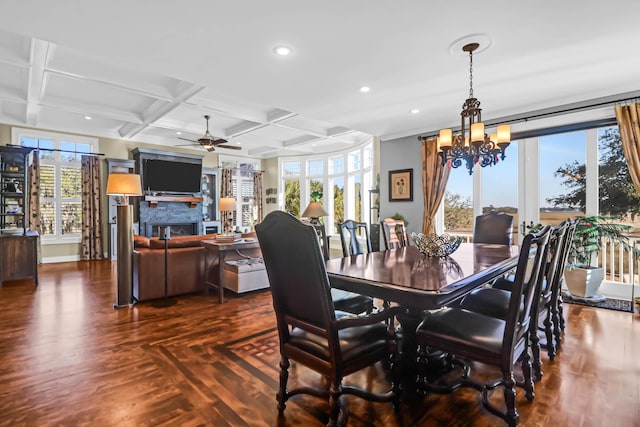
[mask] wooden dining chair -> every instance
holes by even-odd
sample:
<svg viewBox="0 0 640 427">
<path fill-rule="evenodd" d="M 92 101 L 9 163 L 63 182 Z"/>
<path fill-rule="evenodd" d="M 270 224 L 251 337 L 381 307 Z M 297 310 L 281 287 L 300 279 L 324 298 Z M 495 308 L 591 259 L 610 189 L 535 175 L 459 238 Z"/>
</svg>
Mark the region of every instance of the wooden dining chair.
<svg viewBox="0 0 640 427">
<path fill-rule="evenodd" d="M 349 316 L 335 310 L 331 296 L 331 289 L 321 249 L 314 228 L 301 222 L 291 215 L 282 211 L 275 211 L 270 213 L 255 227 L 270 283 L 280 342 L 280 382 L 277 395 L 278 409 L 282 415 L 289 397 L 303 393 L 329 399 L 330 411 L 328 426 L 342 425 L 346 423 L 347 410 L 341 407 L 341 396 L 347 394 L 378 402 L 392 401 L 396 410 L 399 403 L 400 389 L 396 378 L 398 362 L 397 340 L 395 334 L 395 316 L 407 311 L 396 307 L 366 316 Z M 380 361 L 389 361 L 392 368 L 392 382 L 390 390 L 384 393 L 375 393 L 368 390 L 342 384 L 342 378 Z M 329 389 L 306 386 L 287 390 L 289 359 L 295 360 L 329 379 Z"/>
<path fill-rule="evenodd" d="M 487 213 L 476 217 L 473 233 L 473 242 L 478 243 L 512 245 L 513 223 L 514 219 L 513 216 L 501 212 L 491 211 Z"/>
<path fill-rule="evenodd" d="M 383 238 L 384 245 L 386 250 L 408 246 L 408 239 L 405 226 L 404 221 L 391 218 L 386 218 L 380 222 Z"/>
<path fill-rule="evenodd" d="M 539 329 L 544 332 L 546 340 L 542 345 L 546 350 L 550 360 L 554 360 L 560 337 L 560 326 L 558 308 L 558 300 L 561 288 L 561 281 L 566 261 L 567 241 L 569 235 L 571 222 L 564 221 L 552 229 L 550 240 L 548 262 L 544 263 L 543 279 L 541 290 L 535 309 L 535 317 L 537 321 L 531 324 L 531 334 L 534 376 L 536 380 L 540 380 L 543 375 L 540 354 L 540 341 L 537 334 Z M 513 278 L 498 278 L 492 287 L 475 290 L 463 298 L 459 305 L 462 308 L 483 314 L 503 319 L 506 318 L 511 289 L 513 288 Z"/>
<path fill-rule="evenodd" d="M 347 220 L 338 225 L 344 257 L 362 254 L 365 253 L 358 237 L 364 239 L 366 246 L 366 253 L 372 252 L 372 246 L 367 223 L 363 222 L 359 222 L 352 220 Z"/>
<path fill-rule="evenodd" d="M 367 313 L 368 314 L 372 313 L 374 306 L 374 302 L 373 298 L 368 296 L 333 288 L 331 290 L 334 307 L 337 310 L 355 314 Z M 314 228 L 316 230 L 324 259 L 328 260 L 330 255 L 329 246 L 329 242 L 324 223 L 317 223 L 315 224 L 311 224 Z"/>
<path fill-rule="evenodd" d="M 419 365 L 421 369 L 420 382 L 427 392 L 450 393 L 462 387 L 470 387 L 482 393 L 482 404 L 487 410 L 503 419 L 511 426 L 515 426 L 520 418 L 516 408 L 516 383 L 513 370 L 514 363 L 521 362 L 524 378 L 523 385 L 527 399 L 532 400 L 535 394 L 532 374 L 529 341 L 530 324 L 535 321 L 534 306 L 540 292 L 542 281 L 542 266 L 546 257 L 551 227 L 547 226 L 535 235 L 530 234 L 525 237 L 521 246 L 513 287 L 510 296 L 506 319 L 495 318 L 461 308 L 451 307 L 429 312 L 416 330 L 419 346 L 418 355 Z M 427 378 L 428 352 L 438 350 L 446 354 L 451 365 L 462 364 L 462 376 L 452 383 L 448 384 L 430 382 Z M 502 377 L 490 383 L 479 383 L 470 378 L 470 365 L 463 361 L 475 361 L 500 368 Z M 504 412 L 489 402 L 489 392 L 502 385 L 506 408 Z"/>
</svg>

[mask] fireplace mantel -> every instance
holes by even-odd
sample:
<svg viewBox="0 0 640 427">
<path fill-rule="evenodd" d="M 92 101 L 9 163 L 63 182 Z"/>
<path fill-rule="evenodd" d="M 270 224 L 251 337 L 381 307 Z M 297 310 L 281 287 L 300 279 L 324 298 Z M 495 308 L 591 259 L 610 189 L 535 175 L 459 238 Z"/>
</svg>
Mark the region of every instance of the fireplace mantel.
<svg viewBox="0 0 640 427">
<path fill-rule="evenodd" d="M 197 204 L 203 201 L 203 197 L 187 196 L 172 195 L 170 196 L 167 195 L 163 196 L 144 196 L 143 200 L 149 203 L 149 207 L 157 207 L 158 202 L 184 202 L 188 203 L 190 208 L 194 208 L 197 207 Z"/>
</svg>

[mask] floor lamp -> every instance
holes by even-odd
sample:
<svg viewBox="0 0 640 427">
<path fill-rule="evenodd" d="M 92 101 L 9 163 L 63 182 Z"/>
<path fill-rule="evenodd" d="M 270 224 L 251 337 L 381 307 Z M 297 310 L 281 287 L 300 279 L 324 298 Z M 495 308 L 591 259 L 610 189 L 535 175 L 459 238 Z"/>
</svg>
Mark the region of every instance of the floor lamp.
<svg viewBox="0 0 640 427">
<path fill-rule="evenodd" d="M 114 309 L 133 306 L 133 299 L 132 285 L 133 279 L 133 207 L 128 204 L 128 196 L 138 196 L 142 195 L 140 175 L 136 174 L 120 173 L 111 173 L 108 178 L 106 195 L 122 197 L 122 204 L 118 204 L 117 209 L 117 288 L 116 301 L 113 305 Z"/>
</svg>

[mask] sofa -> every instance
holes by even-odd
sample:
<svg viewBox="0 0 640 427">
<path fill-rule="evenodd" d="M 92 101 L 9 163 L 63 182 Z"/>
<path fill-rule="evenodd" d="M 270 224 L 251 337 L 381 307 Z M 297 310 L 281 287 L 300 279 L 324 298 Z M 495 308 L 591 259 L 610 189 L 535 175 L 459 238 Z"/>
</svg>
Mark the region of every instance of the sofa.
<svg viewBox="0 0 640 427">
<path fill-rule="evenodd" d="M 165 296 L 165 241 L 157 238 L 150 238 L 138 235 L 134 236 L 133 265 L 133 295 L 138 302 L 198 292 L 205 290 L 205 249 L 200 242 L 207 239 L 215 239 L 215 234 L 208 235 L 176 236 L 167 241 L 167 292 Z M 261 254 L 259 249 L 243 251 L 243 255 L 260 258 Z M 214 265 L 207 274 L 217 277 L 219 273 L 218 266 Z M 233 254 L 228 254 L 226 261 L 242 259 L 241 255 Z"/>
</svg>

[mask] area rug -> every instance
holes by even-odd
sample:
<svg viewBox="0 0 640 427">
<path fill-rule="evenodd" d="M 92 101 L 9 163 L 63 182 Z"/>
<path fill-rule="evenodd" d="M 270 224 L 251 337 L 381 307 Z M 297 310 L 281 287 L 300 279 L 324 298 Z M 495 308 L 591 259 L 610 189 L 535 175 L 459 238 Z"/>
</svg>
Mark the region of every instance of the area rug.
<svg viewBox="0 0 640 427">
<path fill-rule="evenodd" d="M 563 295 L 563 302 L 574 304 L 589 306 L 608 309 L 620 311 L 632 312 L 632 305 L 630 301 L 608 298 L 601 302 L 593 302 L 587 301 L 580 299 L 575 298 L 566 291 Z"/>
</svg>

